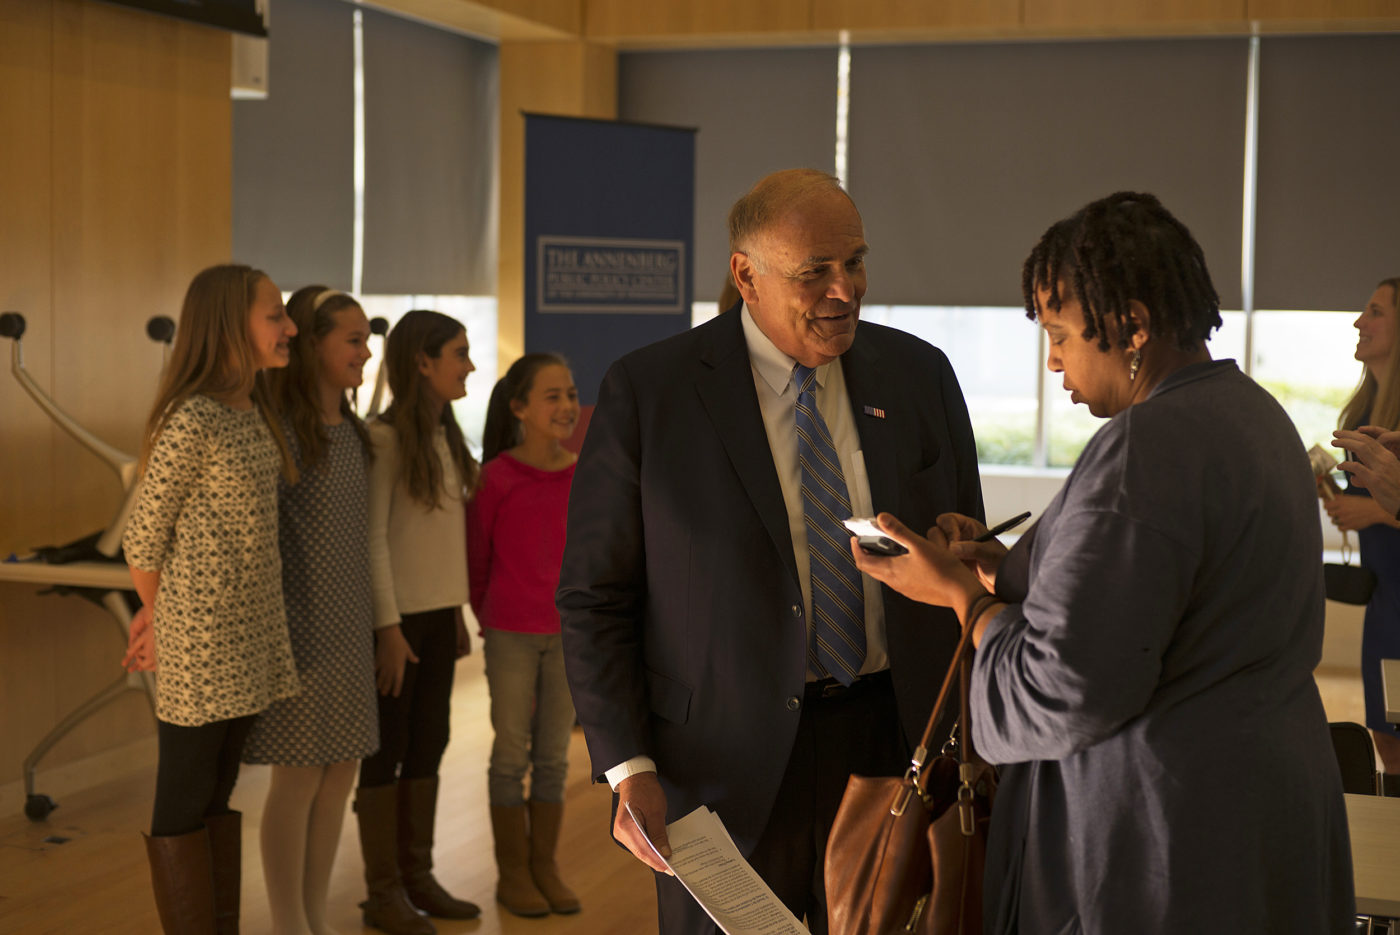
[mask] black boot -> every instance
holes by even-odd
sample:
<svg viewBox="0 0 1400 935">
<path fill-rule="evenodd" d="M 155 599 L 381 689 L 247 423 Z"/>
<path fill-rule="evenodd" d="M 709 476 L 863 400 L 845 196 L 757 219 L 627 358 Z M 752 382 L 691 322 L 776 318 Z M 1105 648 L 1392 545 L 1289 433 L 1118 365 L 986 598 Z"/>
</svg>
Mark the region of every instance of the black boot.
<svg viewBox="0 0 1400 935">
<path fill-rule="evenodd" d="M 241 879 L 241 812 L 231 811 L 220 815 L 207 816 L 205 820 L 208 833 L 212 862 L 213 894 L 215 914 L 215 930 L 218 935 L 238 935 L 240 919 Z"/>
<path fill-rule="evenodd" d="M 436 927 L 410 903 L 400 878 L 397 854 L 397 790 L 393 784 L 369 788 L 360 787 L 356 794 L 354 809 L 357 815 L 368 896 L 360 905 L 365 925 L 393 935 L 435 935 Z"/>
<path fill-rule="evenodd" d="M 439 780 L 437 776 L 418 779 L 400 780 L 398 784 L 398 812 L 399 868 L 405 892 L 416 907 L 434 917 L 456 919 L 476 919 L 480 914 L 480 908 L 471 902 L 457 899 L 443 889 L 433 875 L 432 847 Z"/>
</svg>

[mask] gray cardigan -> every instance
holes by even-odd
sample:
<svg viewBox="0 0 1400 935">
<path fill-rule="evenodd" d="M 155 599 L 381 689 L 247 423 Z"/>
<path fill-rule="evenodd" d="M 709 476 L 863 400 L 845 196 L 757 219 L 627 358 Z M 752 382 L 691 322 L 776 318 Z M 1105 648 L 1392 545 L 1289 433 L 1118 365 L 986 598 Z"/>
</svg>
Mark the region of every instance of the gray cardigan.
<svg viewBox="0 0 1400 935">
<path fill-rule="evenodd" d="M 976 655 L 972 693 L 974 741 L 986 759 L 1006 766 L 993 820 L 986 898 L 991 931 L 1031 933 L 1313 933 L 1350 931 L 1354 908 L 1346 818 L 1336 763 L 1312 671 L 1320 659 L 1323 619 L 1320 533 L 1311 474 L 1299 436 L 1280 406 L 1229 360 L 1191 365 L 1167 377 L 1146 400 L 1115 416 L 1096 434 L 1039 522 L 1007 556 L 998 576 L 997 593 L 1014 602 L 991 621 Z"/>
</svg>

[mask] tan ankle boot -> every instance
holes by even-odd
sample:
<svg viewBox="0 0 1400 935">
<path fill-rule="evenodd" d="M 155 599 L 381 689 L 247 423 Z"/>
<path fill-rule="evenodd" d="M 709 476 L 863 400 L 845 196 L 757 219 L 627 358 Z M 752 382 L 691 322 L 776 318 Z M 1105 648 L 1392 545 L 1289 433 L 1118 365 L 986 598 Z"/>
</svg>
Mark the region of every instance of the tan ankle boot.
<svg viewBox="0 0 1400 935">
<path fill-rule="evenodd" d="M 215 935 L 212 863 L 207 829 L 201 828 L 196 831 L 174 836 L 145 836 L 148 859 L 150 865 L 153 891 L 163 931 L 168 935 Z"/>
<path fill-rule="evenodd" d="M 529 804 L 530 838 L 530 850 L 529 867 L 534 883 L 544 896 L 553 912 L 560 914 L 569 914 L 579 912 L 581 905 L 576 895 L 560 878 L 556 860 L 556 852 L 564 808 L 563 803 L 546 802 L 531 800 Z"/>
<path fill-rule="evenodd" d="M 399 869 L 404 889 L 414 906 L 434 917 L 454 919 L 476 919 L 480 914 L 480 908 L 473 903 L 454 897 L 442 887 L 432 874 L 433 864 L 432 853 L 439 780 L 437 776 L 416 779 L 400 780 L 398 784 L 398 804 Z"/>
<path fill-rule="evenodd" d="M 365 925 L 393 935 L 435 935 L 436 927 L 413 906 L 403 888 L 399 872 L 397 849 L 398 845 L 397 822 L 398 800 L 396 785 L 389 784 L 370 788 L 361 787 L 356 794 L 354 808 L 358 819 L 368 898 L 360 904 Z"/>
<path fill-rule="evenodd" d="M 496 898 L 511 913 L 524 917 L 540 917 L 550 914 L 550 905 L 533 880 L 529 865 L 529 841 L 526 828 L 526 806 L 492 806 L 490 810 L 499 876 Z"/>
</svg>

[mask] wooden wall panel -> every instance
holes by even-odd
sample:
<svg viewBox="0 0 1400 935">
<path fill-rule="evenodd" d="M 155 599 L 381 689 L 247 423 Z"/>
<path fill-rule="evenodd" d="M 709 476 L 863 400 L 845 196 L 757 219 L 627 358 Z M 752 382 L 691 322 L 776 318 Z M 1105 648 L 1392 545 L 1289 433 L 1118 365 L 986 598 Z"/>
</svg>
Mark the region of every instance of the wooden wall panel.
<svg viewBox="0 0 1400 935">
<path fill-rule="evenodd" d="M 748 0 L 369 0 L 376 5 L 497 40 L 516 41 L 580 36 L 629 48 L 722 47 L 832 43 L 841 29 L 849 29 L 854 40 L 904 42 L 987 38 L 1131 36 L 1215 33 L 1248 34 L 1256 22 L 1260 31 L 1386 31 L 1400 29 L 1400 0 L 984 0 L 769 0 L 758 4 Z"/>
<path fill-rule="evenodd" d="M 705 0 L 698 2 L 683 0 L 586 0 L 584 11 L 584 35 L 592 41 L 618 43 L 639 39 L 664 41 L 668 38 L 690 40 L 703 37 L 799 35 L 811 32 L 811 0 L 769 0 L 760 4 L 747 0 Z"/>
<path fill-rule="evenodd" d="M 617 84 L 616 52 L 608 46 L 574 41 L 559 42 L 502 42 L 500 48 L 500 188 L 498 276 L 498 372 L 502 373 L 523 351 L 523 298 L 524 112 L 609 119 L 616 118 Z"/>
<path fill-rule="evenodd" d="M 937 2 L 911 2 L 907 0 L 812 0 L 812 29 L 821 31 L 834 30 L 849 30 L 856 41 L 873 37 L 904 38 L 907 42 L 915 35 L 937 35 L 941 34 L 974 35 L 986 32 L 1001 34 L 1020 26 L 1022 0 L 941 0 Z"/>
<path fill-rule="evenodd" d="M 1400 0 L 1246 0 L 1247 15 L 1249 19 L 1278 24 L 1310 24 L 1315 28 L 1325 28 L 1330 21 L 1340 27 L 1385 29 L 1392 30 L 1400 27 Z"/>
<path fill-rule="evenodd" d="M 162 362 L 161 349 L 145 337 L 144 322 L 156 312 L 176 316 L 185 285 L 199 268 L 228 258 L 230 246 L 230 37 L 225 32 L 88 0 L 0 0 L 0 200 L 6 222 L 0 225 L 0 306 L 24 311 L 29 324 L 24 343 L 26 367 L 62 408 L 111 444 L 135 453 Z M 21 778 L 20 764 L 34 743 L 57 721 L 119 675 L 123 642 L 118 625 L 104 610 L 74 597 L 40 596 L 35 586 L 0 584 L 0 778 L 0 785 Z M 9 345 L 5 341 L 6 372 L 0 375 L 0 553 L 76 538 L 106 526 L 119 503 L 120 485 L 111 469 L 51 424 L 8 374 Z M 142 696 L 132 691 L 69 734 L 41 763 L 42 771 L 152 734 L 153 722 Z"/>
<path fill-rule="evenodd" d="M 0 310 L 20 311 L 29 323 L 23 343 L 26 368 L 42 386 L 50 382 L 51 252 L 51 147 L 50 118 L 52 87 L 52 4 L 46 0 L 0 0 L 0 175 Z M 0 339 L 0 478 L 0 557 L 53 537 L 51 486 L 53 431 L 51 423 L 10 376 L 13 343 Z"/>
<path fill-rule="evenodd" d="M 402 14 L 470 34 L 503 41 L 529 41 L 574 38 L 582 32 L 582 0 L 461 0 L 367 0 L 366 5 Z"/>
<path fill-rule="evenodd" d="M 1245 0 L 1024 0 L 1023 27 L 1029 31 L 1062 34 L 1092 35 L 1099 32 L 1139 34 L 1167 30 L 1178 30 L 1190 32 L 1241 31 L 1246 29 Z"/>
<path fill-rule="evenodd" d="M 231 148 L 230 39 L 226 33 L 104 4 L 71 0 L 58 5 L 55 30 L 54 130 L 54 396 L 63 407 L 108 442 L 135 454 L 161 363 L 161 351 L 145 337 L 144 324 L 155 313 L 177 316 L 185 285 L 196 270 L 229 257 Z M 54 479 L 63 496 L 57 519 L 61 537 L 77 536 L 105 525 L 120 501 L 120 484 L 96 459 L 65 436 L 58 443 Z"/>
</svg>

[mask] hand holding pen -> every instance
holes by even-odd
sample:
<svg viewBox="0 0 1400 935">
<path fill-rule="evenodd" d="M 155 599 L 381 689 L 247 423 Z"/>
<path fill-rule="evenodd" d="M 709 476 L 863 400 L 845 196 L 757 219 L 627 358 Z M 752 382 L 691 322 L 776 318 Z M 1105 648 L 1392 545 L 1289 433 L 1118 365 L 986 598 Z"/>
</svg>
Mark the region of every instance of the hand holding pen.
<svg viewBox="0 0 1400 935">
<path fill-rule="evenodd" d="M 1031 511 L 1025 511 L 1000 523 L 973 537 L 971 541 L 978 543 L 988 542 L 1001 534 L 1011 530 L 1025 521 L 1032 515 Z"/>
<path fill-rule="evenodd" d="M 938 527 L 948 539 L 950 552 L 961 560 L 976 573 L 983 586 L 990 591 L 994 590 L 997 570 L 1007 550 L 995 537 L 1018 526 L 1032 515 L 1027 511 L 985 530 L 981 523 L 969 517 L 954 513 L 944 514 L 937 519 Z"/>
</svg>

